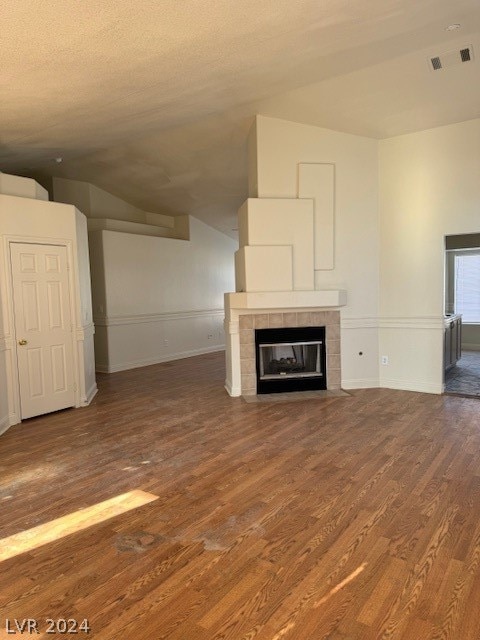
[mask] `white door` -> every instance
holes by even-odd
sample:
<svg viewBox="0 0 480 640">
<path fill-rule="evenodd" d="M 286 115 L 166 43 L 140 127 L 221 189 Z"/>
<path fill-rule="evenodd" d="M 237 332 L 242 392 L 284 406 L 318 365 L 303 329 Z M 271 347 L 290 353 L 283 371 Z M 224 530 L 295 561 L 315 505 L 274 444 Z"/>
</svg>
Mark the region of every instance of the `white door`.
<svg viewBox="0 0 480 640">
<path fill-rule="evenodd" d="M 72 336 L 73 329 L 70 304 L 67 251 L 65 246 L 35 244 L 11 243 L 11 256 L 16 340 L 17 346 L 21 410 L 22 419 L 74 406 L 74 370 Z"/>
</svg>

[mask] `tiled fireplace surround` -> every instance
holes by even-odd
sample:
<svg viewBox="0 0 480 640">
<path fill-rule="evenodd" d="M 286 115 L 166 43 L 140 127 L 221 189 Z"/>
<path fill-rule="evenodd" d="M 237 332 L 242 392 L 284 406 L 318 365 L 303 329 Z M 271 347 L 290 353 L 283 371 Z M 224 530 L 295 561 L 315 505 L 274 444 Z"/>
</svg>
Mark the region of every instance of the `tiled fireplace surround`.
<svg viewBox="0 0 480 640">
<path fill-rule="evenodd" d="M 341 383 L 340 337 L 340 312 L 336 310 L 320 310 L 316 311 L 282 312 L 242 314 L 239 318 L 240 359 L 241 379 L 241 395 L 256 395 L 255 334 L 255 329 L 290 327 L 326 326 L 326 333 L 327 389 L 332 390 L 339 390 Z"/>
</svg>

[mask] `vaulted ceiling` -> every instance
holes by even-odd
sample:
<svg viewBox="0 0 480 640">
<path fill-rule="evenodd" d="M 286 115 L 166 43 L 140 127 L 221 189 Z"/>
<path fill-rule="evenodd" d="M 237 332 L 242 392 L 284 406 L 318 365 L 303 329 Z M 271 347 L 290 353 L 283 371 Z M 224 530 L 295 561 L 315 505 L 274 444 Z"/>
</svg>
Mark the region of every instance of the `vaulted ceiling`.
<svg viewBox="0 0 480 640">
<path fill-rule="evenodd" d="M 255 113 L 381 138 L 437 126 L 480 116 L 480 68 L 478 60 L 433 72 L 428 64 L 429 58 L 450 49 L 471 46 L 480 57 L 480 3 L 474 0 L 184 0 L 4 0 L 0 7 L 0 170 L 15 173 L 52 175 L 87 180 L 144 209 L 165 214 L 190 213 L 228 234 L 235 225 L 236 209 L 246 196 L 246 134 Z M 446 26 L 458 22 L 461 28 L 447 32 Z M 61 165 L 53 159 L 62 155 Z"/>
</svg>

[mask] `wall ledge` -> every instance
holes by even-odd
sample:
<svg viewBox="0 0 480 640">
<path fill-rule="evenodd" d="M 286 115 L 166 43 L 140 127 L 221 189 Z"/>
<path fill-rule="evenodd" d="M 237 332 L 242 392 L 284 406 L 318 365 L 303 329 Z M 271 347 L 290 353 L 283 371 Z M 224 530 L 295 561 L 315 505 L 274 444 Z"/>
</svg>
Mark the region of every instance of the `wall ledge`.
<svg viewBox="0 0 480 640">
<path fill-rule="evenodd" d="M 88 231 L 113 231 L 137 235 L 166 238 L 175 240 L 188 241 L 178 236 L 176 231 L 173 227 L 169 227 L 143 222 L 125 220 L 121 219 L 106 218 L 88 217 Z"/>
</svg>

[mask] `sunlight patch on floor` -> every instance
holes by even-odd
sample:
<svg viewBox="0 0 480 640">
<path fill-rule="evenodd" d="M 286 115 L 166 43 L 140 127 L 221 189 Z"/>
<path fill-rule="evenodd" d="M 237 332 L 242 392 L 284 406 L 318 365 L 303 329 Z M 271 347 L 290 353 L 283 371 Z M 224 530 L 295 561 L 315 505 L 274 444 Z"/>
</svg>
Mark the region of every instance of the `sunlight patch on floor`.
<svg viewBox="0 0 480 640">
<path fill-rule="evenodd" d="M 0 562 L 45 545 L 52 542 L 95 525 L 156 500 L 158 496 L 139 490 L 133 490 L 110 499 L 82 509 L 59 518 L 0 540 Z"/>
</svg>

